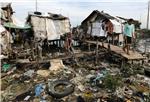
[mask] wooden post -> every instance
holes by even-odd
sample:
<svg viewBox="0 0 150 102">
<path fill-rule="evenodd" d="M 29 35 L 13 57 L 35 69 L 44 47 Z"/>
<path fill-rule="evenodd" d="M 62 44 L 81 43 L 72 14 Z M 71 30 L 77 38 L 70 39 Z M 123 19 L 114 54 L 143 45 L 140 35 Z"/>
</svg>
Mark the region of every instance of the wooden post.
<svg viewBox="0 0 150 102">
<path fill-rule="evenodd" d="M 145 44 L 144 48 L 144 52 L 146 55 L 147 51 L 147 40 L 145 40 L 145 42 L 144 46 Z"/>
<path fill-rule="evenodd" d="M 111 49 L 110 47 L 110 43 L 108 43 L 108 49 L 109 53 Z"/>
<path fill-rule="evenodd" d="M 117 45 L 121 45 L 119 43 L 120 38 L 119 40 L 121 34 L 119 33 L 117 37 Z"/>
<path fill-rule="evenodd" d="M 77 58 L 75 54 L 74 48 L 72 46 L 70 47 L 71 49 L 71 53 L 74 60 L 79 67 L 79 64 L 77 60 Z"/>
<path fill-rule="evenodd" d="M 122 57 L 121 68 L 123 68 L 125 64 L 125 59 L 123 58 Z"/>
<path fill-rule="evenodd" d="M 10 5 L 9 3 L 7 11 L 8 18 L 8 21 L 11 22 L 11 13 L 10 8 L 11 10 Z M 10 57 L 11 53 L 11 45 L 10 40 L 10 36 L 9 34 L 8 45 L 8 54 Z M 11 29 L 9 27 L 9 31 L 11 35 Z"/>
<path fill-rule="evenodd" d="M 59 46 L 61 49 L 61 39 L 59 39 Z"/>
<path fill-rule="evenodd" d="M 35 59 L 35 51 L 34 53 L 35 49 L 35 45 L 34 47 L 35 43 L 35 40 L 32 40 L 31 46 L 32 58 L 33 59 Z"/>
<path fill-rule="evenodd" d="M 96 42 L 96 65 L 98 62 L 98 46 L 99 48 L 98 43 L 98 39 Z"/>
<path fill-rule="evenodd" d="M 114 36 L 115 36 L 113 32 L 112 34 L 112 43 L 114 46 Z"/>
<path fill-rule="evenodd" d="M 144 64 L 144 58 L 141 63 L 143 66 Z"/>
<path fill-rule="evenodd" d="M 91 51 L 90 47 L 90 43 L 88 43 L 88 50 Z"/>
</svg>

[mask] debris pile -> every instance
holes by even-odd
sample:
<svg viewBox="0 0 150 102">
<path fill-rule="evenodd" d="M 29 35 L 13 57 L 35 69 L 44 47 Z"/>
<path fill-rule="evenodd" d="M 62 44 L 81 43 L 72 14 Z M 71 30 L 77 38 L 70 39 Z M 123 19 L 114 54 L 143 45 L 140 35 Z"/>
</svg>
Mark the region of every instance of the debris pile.
<svg viewBox="0 0 150 102">
<path fill-rule="evenodd" d="M 68 17 L 65 17 L 60 14 L 54 14 L 50 13 L 44 14 L 40 12 L 33 12 L 29 13 L 26 24 L 20 25 L 14 22 L 13 11 L 10 4 L 1 6 L 2 18 L 1 16 L 2 23 L 0 26 L 0 45 L 2 48 L 2 55 L 0 55 L 1 63 L 1 77 L 0 81 L 1 91 L 1 101 L 4 102 L 150 102 L 150 59 L 149 54 L 142 55 L 137 52 L 132 51 L 133 57 L 132 55 L 128 55 L 117 45 L 121 45 L 125 42 L 119 39 L 120 34 L 122 37 L 122 29 L 123 23 L 119 22 L 116 18 L 102 11 L 100 12 L 94 9 L 93 13 L 82 22 L 81 27 L 77 27 L 74 32 L 78 34 L 72 34 L 71 29 L 70 21 Z M 112 31 L 108 32 L 108 28 L 113 28 L 117 28 Z M 142 60 L 143 65 L 135 60 Z M 88 30 L 88 32 L 92 34 L 87 34 L 84 29 Z M 142 52 L 144 51 L 144 45 L 142 45 Z M 109 39 L 105 38 L 110 35 Z M 114 39 L 115 35 L 118 38 Z M 93 41 L 87 41 L 89 40 L 95 40 Z M 145 43 L 148 48 L 149 46 Z M 150 49 L 145 49 L 146 51 Z M 108 33 L 108 35 L 104 34 Z"/>
<path fill-rule="evenodd" d="M 96 65 L 91 63 L 91 61 L 81 61 L 80 66 L 72 66 L 72 64 L 64 65 L 65 61 L 59 60 L 52 60 L 49 64 L 45 63 L 33 64 L 30 63 L 26 64 L 10 64 L 4 63 L 2 69 L 2 77 L 1 81 L 2 91 L 1 90 L 2 98 L 2 102 L 15 101 L 19 101 L 19 102 L 23 101 L 44 102 L 125 102 L 123 101 L 130 102 L 141 102 L 141 101 L 145 102 L 150 100 L 150 78 L 143 73 L 135 73 L 135 74 L 126 73 L 122 70 L 130 71 L 129 64 L 126 69 L 120 68 L 120 66 L 116 64 L 111 64 L 107 61 L 101 61 Z M 56 70 L 52 70 L 54 65 Z M 138 66 L 137 64 L 133 66 Z M 126 76 L 125 74 L 130 74 Z"/>
</svg>

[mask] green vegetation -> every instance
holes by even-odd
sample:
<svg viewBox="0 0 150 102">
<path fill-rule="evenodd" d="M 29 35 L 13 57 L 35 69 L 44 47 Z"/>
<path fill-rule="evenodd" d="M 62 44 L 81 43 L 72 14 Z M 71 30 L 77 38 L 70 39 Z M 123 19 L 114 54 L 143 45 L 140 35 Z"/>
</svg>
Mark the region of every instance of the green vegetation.
<svg viewBox="0 0 150 102">
<path fill-rule="evenodd" d="M 104 79 L 104 86 L 108 89 L 112 91 L 112 92 L 116 90 L 116 88 L 122 85 L 122 78 L 118 75 L 115 76 L 113 75 L 108 74 Z"/>
</svg>

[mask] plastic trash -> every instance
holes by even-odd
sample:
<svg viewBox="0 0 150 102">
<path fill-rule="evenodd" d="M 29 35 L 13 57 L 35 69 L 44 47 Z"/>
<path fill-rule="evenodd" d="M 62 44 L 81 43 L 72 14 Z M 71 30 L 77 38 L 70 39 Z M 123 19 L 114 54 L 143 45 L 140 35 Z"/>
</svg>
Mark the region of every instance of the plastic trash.
<svg viewBox="0 0 150 102">
<path fill-rule="evenodd" d="M 36 84 L 35 91 L 35 96 L 40 96 L 43 91 L 44 93 L 44 86 L 42 84 L 38 84 L 37 86 Z"/>
<path fill-rule="evenodd" d="M 26 101 L 28 101 L 31 96 L 28 96 L 23 99 Z"/>
<path fill-rule="evenodd" d="M 96 81 L 98 81 L 105 77 L 107 73 L 107 71 L 106 70 L 102 70 L 102 71 L 97 73 L 96 78 L 93 80 L 96 84 Z"/>
<path fill-rule="evenodd" d="M 8 71 L 10 68 L 10 64 L 4 64 L 2 68 L 4 72 Z"/>
<path fill-rule="evenodd" d="M 34 73 L 34 70 L 30 70 L 26 72 L 23 74 L 26 76 L 32 77 Z"/>
</svg>

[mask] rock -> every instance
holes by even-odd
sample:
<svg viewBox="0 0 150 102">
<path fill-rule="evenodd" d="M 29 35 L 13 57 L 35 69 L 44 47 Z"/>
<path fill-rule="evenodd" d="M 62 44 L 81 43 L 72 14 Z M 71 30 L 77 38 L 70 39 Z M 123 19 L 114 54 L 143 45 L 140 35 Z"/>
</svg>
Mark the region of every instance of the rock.
<svg viewBox="0 0 150 102">
<path fill-rule="evenodd" d="M 37 74 L 42 76 L 43 77 L 48 77 L 50 73 L 50 71 L 48 70 L 39 70 L 38 69 Z"/>
</svg>

